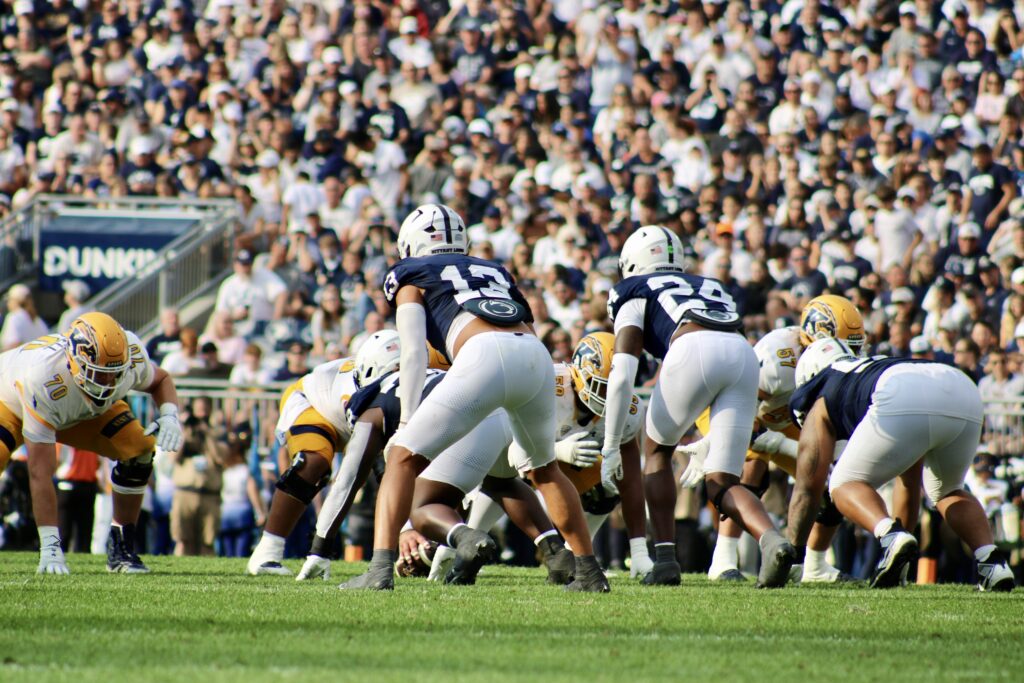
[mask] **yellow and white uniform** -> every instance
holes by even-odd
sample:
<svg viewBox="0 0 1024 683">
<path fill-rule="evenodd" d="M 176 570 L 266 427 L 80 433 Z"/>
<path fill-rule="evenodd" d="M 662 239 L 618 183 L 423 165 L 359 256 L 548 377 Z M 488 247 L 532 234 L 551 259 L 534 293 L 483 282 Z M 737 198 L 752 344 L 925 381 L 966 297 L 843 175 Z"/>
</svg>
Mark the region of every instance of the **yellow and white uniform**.
<svg viewBox="0 0 1024 683">
<path fill-rule="evenodd" d="M 789 408 L 789 400 L 795 389 L 795 368 L 802 350 L 799 326 L 791 326 L 770 331 L 753 347 L 759 362 L 758 394 L 759 398 L 756 411 L 756 419 L 760 426 L 769 430 L 779 432 L 792 439 L 799 439 L 799 429 L 792 423 Z M 795 474 L 795 460 L 779 453 L 770 455 L 748 449 L 747 460 L 771 461 L 791 475 Z M 706 436 L 708 432 L 709 410 L 705 410 L 696 423 L 701 434 Z"/>
<path fill-rule="evenodd" d="M 0 355 L 0 470 L 5 466 L 12 452 L 22 445 L 25 438 L 37 443 L 61 443 L 80 449 L 92 451 L 116 460 L 125 460 L 153 452 L 155 444 L 154 438 L 143 434 L 144 430 L 123 399 L 133 390 L 145 391 L 153 384 L 155 368 L 138 336 L 125 330 L 129 348 L 130 365 L 123 380 L 112 395 L 104 401 L 95 401 L 78 388 L 69 369 L 67 356 L 68 338 L 58 335 L 45 336 Z"/>
<path fill-rule="evenodd" d="M 348 400 L 358 389 L 355 383 L 355 361 L 349 357 L 321 365 L 291 385 L 283 394 L 280 405 L 280 415 L 276 428 L 277 435 L 283 436 L 290 456 L 295 457 L 299 452 L 316 453 L 331 463 L 335 453 L 343 449 L 352 433 L 346 417 L 346 408 Z"/>
<path fill-rule="evenodd" d="M 565 362 L 554 365 L 555 377 L 555 404 L 556 442 L 580 433 L 586 433 L 586 438 L 601 442 L 604 436 L 604 418 L 595 415 L 588 411 L 578 415 L 571 366 Z M 577 467 L 564 462 L 558 463 L 580 493 L 584 493 L 600 483 L 601 475 L 600 462 L 587 468 Z M 644 403 L 635 393 L 632 398 L 623 432 L 623 444 L 633 439 L 641 432 L 644 422 Z M 514 464 L 524 461 L 519 459 L 523 449 L 514 441 L 510 448 L 509 459 Z"/>
</svg>

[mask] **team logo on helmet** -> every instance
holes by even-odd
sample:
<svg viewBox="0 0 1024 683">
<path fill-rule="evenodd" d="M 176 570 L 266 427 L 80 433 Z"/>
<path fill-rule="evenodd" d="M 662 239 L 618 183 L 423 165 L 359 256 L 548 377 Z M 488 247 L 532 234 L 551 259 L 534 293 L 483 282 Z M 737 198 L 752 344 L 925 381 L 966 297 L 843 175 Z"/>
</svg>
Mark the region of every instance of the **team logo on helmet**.
<svg viewBox="0 0 1024 683">
<path fill-rule="evenodd" d="M 837 325 L 834 316 L 829 308 L 822 306 L 815 306 L 808 311 L 802 326 L 803 331 L 812 339 L 831 338 L 835 337 L 837 332 Z"/>
<path fill-rule="evenodd" d="M 591 339 L 585 338 L 577 347 L 574 352 L 572 359 L 572 364 L 577 368 L 581 370 L 585 369 L 594 374 L 598 374 L 601 370 L 602 352 L 601 348 L 595 348 L 595 342 Z"/>
</svg>

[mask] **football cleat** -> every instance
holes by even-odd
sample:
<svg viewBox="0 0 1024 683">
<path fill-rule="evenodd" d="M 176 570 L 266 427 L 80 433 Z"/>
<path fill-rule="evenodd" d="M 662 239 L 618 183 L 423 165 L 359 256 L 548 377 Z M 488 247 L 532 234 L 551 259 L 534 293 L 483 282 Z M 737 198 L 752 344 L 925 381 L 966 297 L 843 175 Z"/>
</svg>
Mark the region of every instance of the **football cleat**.
<svg viewBox="0 0 1024 683">
<path fill-rule="evenodd" d="M 875 568 L 870 584 L 871 588 L 890 588 L 902 585 L 905 581 L 910 564 L 918 559 L 919 552 L 918 543 L 915 537 L 904 529 L 897 521 L 891 531 L 883 536 L 880 540 L 883 553 Z"/>
<path fill-rule="evenodd" d="M 571 583 L 565 585 L 564 590 L 572 592 L 598 592 L 605 593 L 610 592 L 610 586 L 604 573 L 594 556 L 575 557 L 575 577 Z"/>
<path fill-rule="evenodd" d="M 497 546 L 488 533 L 479 530 L 466 528 L 461 534 L 455 548 L 456 556 L 451 568 L 445 578 L 444 583 L 452 585 L 473 585 L 482 566 L 495 560 L 498 554 Z"/>
<path fill-rule="evenodd" d="M 252 558 L 250 558 L 247 568 L 248 573 L 253 576 L 264 575 L 291 576 L 292 571 L 277 561 L 268 561 L 260 563 L 254 563 Z"/>
<path fill-rule="evenodd" d="M 993 550 L 984 562 L 978 562 L 978 571 L 979 577 L 978 590 L 985 592 L 1011 592 L 1016 586 L 1013 572 L 1003 554 L 998 550 Z"/>
<path fill-rule="evenodd" d="M 575 558 L 571 551 L 564 545 L 558 537 L 551 536 L 541 540 L 540 547 L 543 557 L 543 562 L 548 571 L 548 583 L 559 585 L 565 585 L 571 582 L 574 577 L 576 566 Z"/>
<path fill-rule="evenodd" d="M 681 568 L 678 562 L 671 560 L 665 561 L 656 561 L 651 572 L 644 577 L 643 584 L 650 586 L 676 586 L 681 584 Z"/>
<path fill-rule="evenodd" d="M 107 571 L 114 573 L 141 574 L 151 572 L 135 551 L 135 525 L 126 525 L 122 527 L 111 527 L 107 542 Z"/>
<path fill-rule="evenodd" d="M 746 582 L 748 579 L 740 570 L 733 568 L 724 571 L 714 576 L 709 576 L 709 580 L 720 582 Z"/>
<path fill-rule="evenodd" d="M 756 585 L 757 588 L 771 588 L 782 587 L 789 581 L 791 569 L 797 558 L 796 550 L 778 531 L 771 529 L 764 533 L 759 541 L 761 552 L 761 564 Z"/>
<path fill-rule="evenodd" d="M 339 585 L 339 590 L 372 590 L 377 591 L 390 590 L 394 590 L 394 568 L 390 566 L 376 567 L 371 566 L 365 573 Z"/>
</svg>

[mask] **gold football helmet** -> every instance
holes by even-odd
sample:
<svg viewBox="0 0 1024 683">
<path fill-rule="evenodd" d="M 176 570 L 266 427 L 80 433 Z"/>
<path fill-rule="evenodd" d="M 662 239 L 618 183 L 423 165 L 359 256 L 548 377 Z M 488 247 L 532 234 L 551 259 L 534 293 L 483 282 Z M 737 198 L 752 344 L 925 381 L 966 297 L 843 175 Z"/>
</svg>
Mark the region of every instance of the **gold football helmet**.
<svg viewBox="0 0 1024 683">
<path fill-rule="evenodd" d="M 866 341 L 862 316 L 852 302 L 844 297 L 836 295 L 821 295 L 811 300 L 803 309 L 800 324 L 800 343 L 805 347 L 820 339 L 834 338 L 845 342 L 858 356 Z"/>
<path fill-rule="evenodd" d="M 126 377 L 130 364 L 130 355 L 127 337 L 121 326 L 109 315 L 98 312 L 89 312 L 74 320 L 65 335 L 68 341 L 66 348 L 68 367 L 76 383 L 85 394 L 96 401 L 104 401 L 112 397 Z"/>
<path fill-rule="evenodd" d="M 571 371 L 575 390 L 581 401 L 597 416 L 603 416 L 605 408 L 608 379 L 611 369 L 615 335 L 605 332 L 595 332 L 582 338 L 573 353 Z"/>
</svg>

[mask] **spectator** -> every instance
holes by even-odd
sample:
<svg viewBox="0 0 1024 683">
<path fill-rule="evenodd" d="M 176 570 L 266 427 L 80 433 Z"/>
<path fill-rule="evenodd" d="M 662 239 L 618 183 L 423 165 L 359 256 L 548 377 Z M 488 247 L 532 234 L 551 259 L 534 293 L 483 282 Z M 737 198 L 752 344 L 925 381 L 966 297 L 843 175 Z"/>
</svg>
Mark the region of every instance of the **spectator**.
<svg viewBox="0 0 1024 683">
<path fill-rule="evenodd" d="M 229 312 L 221 310 L 211 314 L 207 330 L 198 340 L 200 345 L 211 343 L 215 344 L 218 352 L 218 360 L 229 367 L 239 363 L 247 345 L 244 338 L 234 333 L 234 323 Z"/>
<path fill-rule="evenodd" d="M 176 351 L 168 353 L 161 362 L 160 366 L 173 376 L 181 376 L 188 375 L 202 367 L 203 360 L 199 353 L 198 335 L 194 329 L 187 327 L 181 329 L 179 336 L 180 348 Z"/>
<path fill-rule="evenodd" d="M 30 289 L 22 284 L 17 284 L 8 289 L 7 300 L 7 314 L 0 329 L 0 344 L 4 351 L 11 349 L 34 340 L 45 335 L 49 332 L 48 327 L 36 311 L 35 303 Z"/>
<path fill-rule="evenodd" d="M 87 284 L 80 280 L 66 280 L 61 283 L 64 294 L 64 302 L 67 308 L 61 316 L 56 327 L 56 331 L 62 333 L 70 328 L 72 322 L 81 315 L 94 309 L 84 305 L 90 296 L 91 292 Z"/>
<path fill-rule="evenodd" d="M 275 317 L 275 309 L 280 310 L 283 306 L 287 289 L 284 282 L 275 274 L 265 268 L 253 268 L 253 254 L 247 250 L 243 249 L 237 252 L 234 262 L 234 273 L 221 283 L 217 296 L 215 310 L 227 312 L 237 327 L 239 333 L 245 336 L 261 334 L 269 321 Z"/>
<path fill-rule="evenodd" d="M 179 313 L 174 307 L 161 310 L 159 318 L 160 326 L 160 333 L 150 338 L 146 345 L 147 352 L 154 363 L 160 364 L 169 353 L 181 350 L 181 331 Z"/>
<path fill-rule="evenodd" d="M 221 416 L 213 414 L 211 402 L 208 398 L 198 398 L 193 400 L 182 422 L 185 438 L 181 452 L 174 455 L 173 481 L 175 486 L 171 511 L 171 533 L 176 545 L 174 554 L 178 556 L 214 555 L 214 543 L 220 527 L 220 499 L 222 480 L 222 470 L 227 448 L 224 442 L 224 429 L 220 424 Z"/>
<path fill-rule="evenodd" d="M 219 543 L 221 557 L 247 557 L 250 553 L 256 528 L 262 526 L 266 519 L 266 509 L 247 461 L 248 453 L 252 445 L 252 429 L 247 421 L 235 425 L 227 436 L 227 447 L 222 475 L 220 526 Z"/>
<path fill-rule="evenodd" d="M 309 370 L 308 363 L 308 348 L 302 341 L 294 341 L 289 343 L 287 348 L 285 364 L 274 373 L 271 381 L 278 382 L 290 382 L 298 379 L 305 375 Z"/>
</svg>

